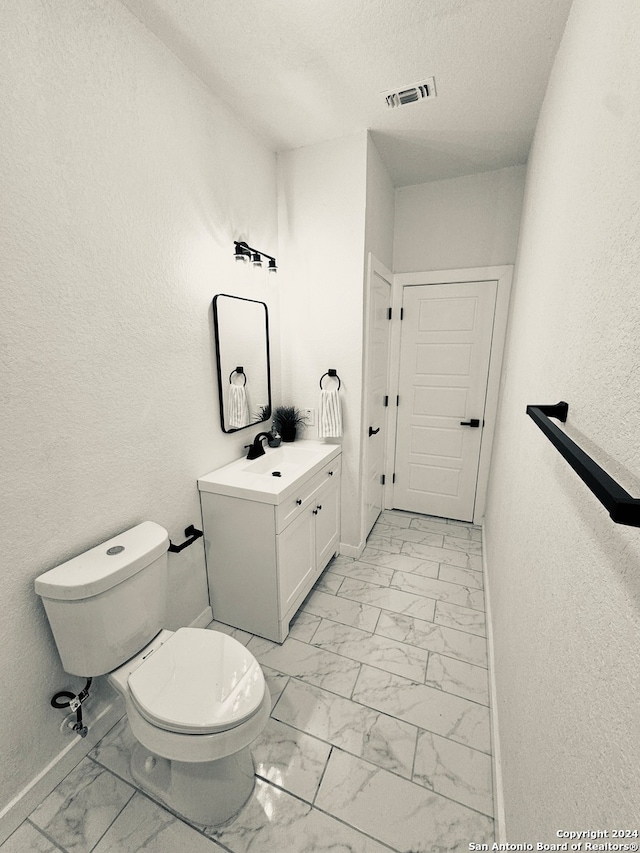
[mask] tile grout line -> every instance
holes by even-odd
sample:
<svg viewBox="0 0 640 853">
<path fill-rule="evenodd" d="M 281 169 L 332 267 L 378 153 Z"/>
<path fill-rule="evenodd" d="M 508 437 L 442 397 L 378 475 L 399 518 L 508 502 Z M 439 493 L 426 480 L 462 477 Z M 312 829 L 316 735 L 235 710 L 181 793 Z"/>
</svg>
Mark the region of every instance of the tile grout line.
<svg viewBox="0 0 640 853">
<path fill-rule="evenodd" d="M 45 831 L 32 822 L 28 816 L 20 826 L 27 822 L 37 833 L 41 835 L 55 847 L 55 849 L 68 853 L 68 850 L 62 846 Z M 0 847 L 0 852 L 5 842 L 10 840 L 13 835 L 17 832 L 20 827 L 18 827 L 13 832 Z"/>
<path fill-rule="evenodd" d="M 334 749 L 344 753 L 384 771 L 392 773 L 396 777 L 414 786 L 421 792 L 430 793 L 471 811 L 484 817 L 494 821 L 493 815 L 488 815 L 477 808 L 470 806 L 455 799 L 447 795 L 422 785 L 407 778 L 381 767 L 366 759 L 359 756 L 355 756 L 340 747 L 334 746 L 332 750 Z M 329 816 L 362 833 L 363 830 L 334 815 L 330 812 L 314 803 L 313 808 Z M 384 843 L 373 836 L 369 836 L 380 843 Z M 430 730 L 423 730 L 428 732 Z"/>
<path fill-rule="evenodd" d="M 392 590 L 410 595 L 413 595 L 422 600 L 431 601 L 435 603 L 442 600 L 446 604 L 452 604 L 460 607 L 464 607 L 468 610 L 485 615 L 485 611 L 452 602 L 445 599 L 435 599 L 419 593 L 411 592 L 402 589 L 398 587 L 390 586 L 392 587 L 376 587 L 385 590 Z M 390 608 L 379 605 L 372 605 L 368 602 L 362 601 L 360 599 L 350 598 L 343 594 L 338 593 L 338 597 L 361 604 L 369 604 L 369 606 L 379 607 L 384 610 L 390 610 Z M 466 589 L 470 592 L 484 592 L 480 589 L 472 589 L 458 585 L 462 589 Z M 439 580 L 436 578 L 427 578 L 430 580 Z M 359 581 L 359 583 L 367 584 L 365 581 Z M 368 584 L 370 586 L 378 586 L 373 584 Z M 450 583 L 443 581 L 439 581 L 443 583 Z M 391 610 L 391 612 L 400 612 Z M 426 619 L 423 621 L 432 621 Z"/>
<path fill-rule="evenodd" d="M 347 599 L 342 596 L 337 596 L 341 599 L 382 611 L 429 624 L 452 631 L 456 631 L 465 635 L 477 637 L 486 640 L 486 634 L 477 634 L 462 627 L 454 626 L 435 621 L 437 608 L 440 603 L 462 609 L 467 611 L 471 614 L 478 614 L 484 618 L 487 616 L 483 611 L 477 611 L 464 606 L 437 599 L 429 599 L 435 602 L 434 615 L 434 619 L 430 620 L 420 617 L 398 611 L 389 610 L 388 608 L 383 608 L 377 605 L 371 605 L 352 599 Z M 335 623 L 344 625 L 362 630 L 366 630 L 352 623 L 341 622 L 335 618 L 323 615 L 318 617 Z M 317 615 L 308 610 L 304 610 L 310 615 Z M 376 618 L 379 620 L 381 614 Z"/>
<path fill-rule="evenodd" d="M 433 685 L 427 685 L 425 681 L 421 682 L 406 675 L 391 670 L 385 669 L 378 665 L 369 663 L 353 658 L 349 657 L 349 655 L 343 652 L 339 652 L 324 648 L 320 646 L 316 646 L 309 643 L 305 643 L 306 645 L 310 645 L 311 648 L 330 653 L 336 655 L 359 665 L 360 667 L 366 665 L 372 668 L 376 669 L 389 675 L 393 675 L 413 682 L 418 685 L 428 686 L 441 692 L 459 698 L 461 698 L 479 705 L 482 707 L 489 707 L 482 703 L 461 695 L 439 687 L 433 687 Z M 452 661 L 468 665 L 469 666 L 474 667 L 485 672 L 486 668 L 465 661 L 461 661 L 455 658 L 442 654 L 442 656 Z M 432 650 L 423 650 L 410 644 L 402 643 L 399 641 L 395 641 L 403 645 L 405 645 L 409 648 L 417 649 L 421 651 L 426 651 L 428 655 L 435 653 L 436 654 L 441 654 L 437 652 L 432 652 Z M 297 676 L 288 676 L 291 677 L 297 677 L 299 680 L 304 681 L 303 677 Z M 383 635 L 376 635 L 381 637 L 384 639 L 392 639 L 383 637 Z M 274 669 L 276 669 L 269 664 L 264 664 Z M 354 695 L 352 689 L 350 696 Z M 298 642 L 304 643 L 304 641 L 298 640 Z M 426 678 L 426 667 L 425 669 L 425 680 Z M 354 626 L 346 626 L 350 628 Z M 335 691 L 327 691 L 331 693 Z M 339 696 L 343 694 L 335 694 Z M 311 685 L 314 686 L 321 686 L 319 685 Z M 285 675 L 287 673 L 281 673 Z"/>
</svg>

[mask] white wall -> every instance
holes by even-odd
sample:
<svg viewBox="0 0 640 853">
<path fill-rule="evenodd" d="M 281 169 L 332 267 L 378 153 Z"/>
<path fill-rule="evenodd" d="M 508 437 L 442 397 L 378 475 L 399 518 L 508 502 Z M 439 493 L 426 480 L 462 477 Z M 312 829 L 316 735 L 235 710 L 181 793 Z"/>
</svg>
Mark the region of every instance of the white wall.
<svg viewBox="0 0 640 853">
<path fill-rule="evenodd" d="M 487 515 L 487 536 L 507 833 L 509 842 L 557 842 L 557 829 L 636 829 L 640 812 L 640 530 L 616 525 L 524 411 L 528 403 L 569 402 L 567 432 L 632 494 L 640 497 L 638 438 L 640 434 L 640 303 L 638 284 L 640 264 L 640 159 L 638 141 L 640 134 L 640 7 L 635 0 L 621 0 L 614 15 L 608 0 L 575 0 L 547 91 L 529 163 L 506 364 Z"/>
<path fill-rule="evenodd" d="M 407 272 L 514 264 L 524 188 L 525 166 L 514 166 L 499 170 L 457 178 L 398 188 L 396 194 L 393 264 L 394 272 Z"/>
<path fill-rule="evenodd" d="M 365 227 L 365 266 L 369 251 L 389 270 L 393 270 L 393 249 L 395 206 L 395 191 L 389 175 L 372 138 L 367 134 L 367 169 Z"/>
<path fill-rule="evenodd" d="M 275 156 L 258 143 L 208 91 L 117 1 L 48 3 L 23 0 L 3 6 L 0 55 L 0 207 L 0 267 L 2 271 L 0 448 L 3 479 L 0 525 L 4 567 L 0 627 L 2 694 L 0 809 L 69 742 L 58 732 L 62 714 L 48 706 L 54 692 L 83 685 L 63 672 L 33 581 L 39 573 L 147 518 L 165 525 L 174 541 L 182 541 L 185 525 L 201 523 L 196 477 L 238 456 L 247 433 L 227 437 L 220 432 L 210 302 L 217 291 L 266 300 L 275 310 L 277 285 L 253 270 L 238 271 L 232 257 L 234 237 L 275 253 L 277 226 Z M 202 542 L 171 558 L 171 627 L 191 621 L 208 605 Z"/>
<path fill-rule="evenodd" d="M 342 542 L 354 547 L 358 544 L 360 533 L 360 443 L 361 421 L 363 293 L 367 133 L 363 133 L 283 153 L 278 156 L 280 257 L 283 273 L 280 277 L 280 305 L 282 326 L 286 333 L 282 338 L 282 404 L 316 409 L 316 425 L 304 429 L 306 437 L 317 438 L 317 413 L 319 398 L 319 378 L 330 368 L 336 368 L 342 382 L 341 392 L 343 408 Z"/>
</svg>

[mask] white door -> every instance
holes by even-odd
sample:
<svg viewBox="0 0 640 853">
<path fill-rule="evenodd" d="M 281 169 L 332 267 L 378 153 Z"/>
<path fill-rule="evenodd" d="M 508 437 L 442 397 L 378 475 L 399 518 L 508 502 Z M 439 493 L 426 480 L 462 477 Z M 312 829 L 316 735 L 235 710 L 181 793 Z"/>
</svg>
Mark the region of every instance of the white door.
<svg viewBox="0 0 640 853">
<path fill-rule="evenodd" d="M 388 388 L 391 292 L 392 294 L 392 274 L 371 256 L 368 282 L 367 339 L 366 360 L 364 430 L 364 505 L 363 538 L 366 538 L 383 507 L 383 476 L 385 465 L 385 452 L 387 417 Z"/>
<path fill-rule="evenodd" d="M 497 288 L 497 281 L 404 286 L 394 496 L 393 503 L 396 508 L 471 522 L 474 511 Z"/>
</svg>

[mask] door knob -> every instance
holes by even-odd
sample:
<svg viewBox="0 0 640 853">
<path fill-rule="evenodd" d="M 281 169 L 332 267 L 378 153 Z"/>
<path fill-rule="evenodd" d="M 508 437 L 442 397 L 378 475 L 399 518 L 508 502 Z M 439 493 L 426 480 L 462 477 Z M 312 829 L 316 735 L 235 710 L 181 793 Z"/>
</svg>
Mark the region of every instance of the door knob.
<svg viewBox="0 0 640 853">
<path fill-rule="evenodd" d="M 368 433 L 369 437 L 378 433 L 379 433 L 380 429 L 380 428 L 375 429 L 375 430 L 370 426 L 368 430 Z"/>
<path fill-rule="evenodd" d="M 461 421 L 460 424 L 461 425 L 469 426 L 473 428 L 476 428 L 480 426 L 480 422 L 479 419 L 471 419 L 468 421 Z"/>
</svg>

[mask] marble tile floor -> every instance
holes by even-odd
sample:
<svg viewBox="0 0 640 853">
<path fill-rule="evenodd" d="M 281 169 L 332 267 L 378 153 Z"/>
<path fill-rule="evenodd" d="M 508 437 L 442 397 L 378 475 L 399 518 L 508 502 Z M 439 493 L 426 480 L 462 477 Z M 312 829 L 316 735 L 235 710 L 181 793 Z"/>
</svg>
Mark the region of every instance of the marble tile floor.
<svg viewBox="0 0 640 853">
<path fill-rule="evenodd" d="M 230 633 L 248 646 L 263 666 L 272 696 L 272 715 L 264 732 L 252 747 L 257 777 L 253 795 L 235 818 L 222 827 L 191 826 L 136 789 L 127 764 L 133 739 L 125 719 L 119 722 L 0 848 L 0 853 L 133 853 L 140 850 L 149 853 L 254 853 L 432 853 L 468 850 L 470 842 L 489 843 L 494 840 L 489 696 L 481 558 L 481 530 L 475 526 L 388 510 L 379 517 L 360 559 L 334 557 L 300 610 L 283 645 L 214 622 L 210 627 Z"/>
</svg>

